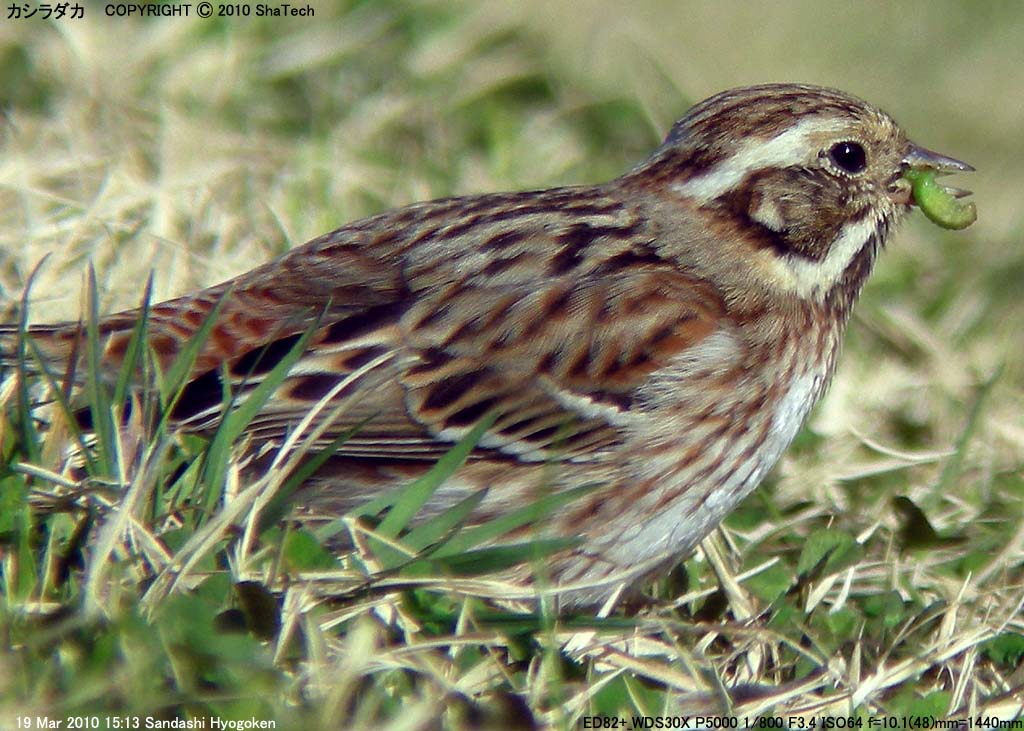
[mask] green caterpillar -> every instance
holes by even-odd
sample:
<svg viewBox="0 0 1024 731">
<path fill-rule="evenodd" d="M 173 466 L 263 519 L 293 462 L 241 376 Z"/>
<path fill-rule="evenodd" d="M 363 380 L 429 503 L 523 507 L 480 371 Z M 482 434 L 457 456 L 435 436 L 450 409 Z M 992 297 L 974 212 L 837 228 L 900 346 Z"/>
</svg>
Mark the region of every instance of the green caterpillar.
<svg viewBox="0 0 1024 731">
<path fill-rule="evenodd" d="M 911 183 L 914 200 L 928 219 L 946 229 L 963 229 L 974 223 L 977 217 L 976 205 L 972 202 L 963 203 L 935 182 L 936 171 L 929 169 L 909 169 L 903 175 Z"/>
</svg>

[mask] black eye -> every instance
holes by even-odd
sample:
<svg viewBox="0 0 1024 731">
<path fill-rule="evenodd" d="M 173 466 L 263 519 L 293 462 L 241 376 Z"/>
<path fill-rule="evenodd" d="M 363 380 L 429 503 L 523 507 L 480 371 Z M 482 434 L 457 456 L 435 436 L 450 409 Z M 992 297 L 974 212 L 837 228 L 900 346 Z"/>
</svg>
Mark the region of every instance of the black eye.
<svg viewBox="0 0 1024 731">
<path fill-rule="evenodd" d="M 844 141 L 836 144 L 830 149 L 829 154 L 832 161 L 841 169 L 851 174 L 860 172 L 864 170 L 867 164 L 866 153 L 862 145 L 856 142 L 850 141 Z"/>
</svg>

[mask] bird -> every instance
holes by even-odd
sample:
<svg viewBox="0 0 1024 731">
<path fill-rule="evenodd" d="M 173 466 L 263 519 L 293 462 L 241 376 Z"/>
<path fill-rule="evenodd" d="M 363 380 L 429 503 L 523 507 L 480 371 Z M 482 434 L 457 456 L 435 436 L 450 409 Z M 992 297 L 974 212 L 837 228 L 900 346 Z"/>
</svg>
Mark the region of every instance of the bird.
<svg viewBox="0 0 1024 731">
<path fill-rule="evenodd" d="M 210 432 L 224 417 L 226 388 L 238 405 L 307 333 L 299 359 L 245 430 L 254 444 L 279 445 L 320 400 L 338 408 L 316 446 L 352 432 L 299 492 L 302 509 L 310 515 L 337 516 L 420 475 L 485 418 L 491 420 L 465 462 L 423 508 L 428 516 L 484 491 L 470 522 L 506 515 L 543 495 L 590 484 L 592 488 L 545 519 L 544 534 L 575 541 L 544 562 L 550 589 L 564 608 L 589 607 L 635 594 L 646 581 L 688 555 L 777 463 L 828 386 L 852 307 L 893 229 L 917 203 L 907 172 L 944 175 L 974 168 L 914 143 L 888 114 L 845 91 L 781 82 L 726 90 L 691 107 L 649 157 L 614 180 L 598 184 L 445 198 L 391 210 L 342 226 L 224 283 L 152 305 L 148 309 L 147 346 L 165 369 L 213 318 L 169 422 L 180 432 Z M 32 326 L 27 333 L 44 364 L 85 368 L 79 322 Z M 137 309 L 103 316 L 97 324 L 105 378 L 115 378 L 142 310 Z M 955 199 L 968 192 L 943 186 L 940 194 Z"/>
</svg>

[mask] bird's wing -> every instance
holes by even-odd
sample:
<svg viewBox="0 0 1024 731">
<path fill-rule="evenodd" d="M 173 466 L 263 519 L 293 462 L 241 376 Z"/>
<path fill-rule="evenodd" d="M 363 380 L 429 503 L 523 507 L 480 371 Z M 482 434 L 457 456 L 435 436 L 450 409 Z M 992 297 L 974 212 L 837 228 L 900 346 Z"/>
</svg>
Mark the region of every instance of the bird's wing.
<svg viewBox="0 0 1024 731">
<path fill-rule="evenodd" d="M 709 336 L 725 327 L 718 304 L 693 280 L 666 266 L 653 264 L 624 269 L 614 276 L 560 277 L 515 290 L 468 286 L 419 302 L 405 317 L 406 338 L 420 353 L 420 361 L 400 374 L 410 418 L 444 441 L 458 439 L 484 412 L 497 411 L 498 420 L 481 444 L 527 459 L 587 459 L 620 442 L 623 432 L 643 414 L 649 394 L 643 390 L 655 372 L 678 364 L 685 353 L 698 354 Z"/>
<path fill-rule="evenodd" d="M 431 458 L 445 451 L 487 413 L 494 411 L 498 419 L 481 441 L 481 448 L 526 460 L 595 458 L 621 441 L 623 430 L 644 411 L 645 387 L 653 373 L 672 366 L 680 378 L 701 369 L 723 370 L 737 366 L 743 355 L 719 294 L 703 281 L 661 258 L 649 243 L 656 234 L 637 211 L 618 208 L 595 219 L 576 211 L 546 210 L 542 217 L 513 220 L 489 214 L 487 204 L 507 212 L 507 200 L 495 195 L 459 204 L 474 206 L 476 226 L 467 226 L 465 214 L 440 227 L 421 221 L 399 236 L 393 221 L 356 246 L 342 236 L 302 260 L 330 262 L 322 274 L 336 287 L 340 278 L 378 282 L 362 309 L 342 310 L 354 299 L 338 297 L 339 315 L 316 335 L 313 346 L 253 425 L 255 435 L 277 438 L 328 394 L 336 391 L 346 402 L 324 440 L 362 423 L 361 429 L 338 450 L 343 455 Z M 304 265 L 299 277 L 315 291 L 325 289 L 319 274 Z M 702 347 L 715 332 L 717 347 Z"/>
<path fill-rule="evenodd" d="M 433 202 L 359 222 L 313 241 L 233 281 L 151 307 L 149 343 L 159 358 L 169 362 L 215 311 L 216 321 L 200 351 L 191 381 L 173 415 L 184 428 L 201 430 L 214 426 L 222 410 L 225 374 L 235 398 L 245 398 L 307 329 L 315 329 L 306 352 L 249 427 L 255 438 L 279 440 L 320 402 L 329 407 L 312 420 L 316 426 L 338 405 L 322 442 L 359 425 L 359 431 L 339 448 L 340 455 L 427 458 L 442 453 L 486 413 L 496 412 L 498 418 L 479 446 L 523 459 L 589 459 L 618 443 L 633 417 L 643 411 L 643 387 L 653 373 L 674 364 L 685 378 L 684 361 L 736 361 L 738 348 L 701 348 L 713 333 L 733 338 L 720 296 L 705 283 L 661 258 L 651 244 L 656 234 L 638 212 L 602 198 L 587 200 L 584 188 L 565 191 Z M 102 320 L 106 364 L 117 365 L 138 314 L 130 311 Z M 55 358 L 71 351 L 72 327 L 34 330 L 44 352 Z"/>
<path fill-rule="evenodd" d="M 702 300 L 699 287 L 679 273 L 652 268 L 611 278 L 551 281 L 535 287 L 470 287 L 420 298 L 405 308 L 388 308 L 386 316 L 373 315 L 370 308 L 320 329 L 311 346 L 249 428 L 259 439 L 279 439 L 323 399 L 326 406 L 342 405 L 343 411 L 321 438 L 323 442 L 361 423 L 360 430 L 338 449 L 341 455 L 428 459 L 443 453 L 488 412 L 497 412 L 497 420 L 480 445 L 524 460 L 591 458 L 620 442 L 622 430 L 644 409 L 642 388 L 652 373 L 690 355 L 695 367 L 707 368 L 709 359 L 735 359 L 735 350 L 701 348 L 712 333 L 725 331 L 717 306 Z M 223 389 L 219 371 L 213 369 L 190 384 L 176 416 L 192 428 L 211 427 L 219 416 Z M 257 360 L 258 349 L 231 365 L 235 389 L 254 387 L 293 341 L 293 336 L 270 345 Z"/>
</svg>

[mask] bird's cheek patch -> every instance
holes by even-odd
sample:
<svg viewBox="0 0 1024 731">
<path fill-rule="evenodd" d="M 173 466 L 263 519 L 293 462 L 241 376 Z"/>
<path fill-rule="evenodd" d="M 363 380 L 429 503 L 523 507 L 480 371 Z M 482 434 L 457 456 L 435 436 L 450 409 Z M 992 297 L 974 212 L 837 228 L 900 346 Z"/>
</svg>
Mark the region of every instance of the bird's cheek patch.
<svg viewBox="0 0 1024 731">
<path fill-rule="evenodd" d="M 784 216 L 782 211 L 775 201 L 768 196 L 762 195 L 751 201 L 750 215 L 751 219 L 773 231 L 780 232 L 784 230 L 786 226 Z"/>
<path fill-rule="evenodd" d="M 946 229 L 963 229 L 974 223 L 977 217 L 976 205 L 972 202 L 963 202 L 935 181 L 936 171 L 927 169 L 908 169 L 903 176 L 911 183 L 913 200 L 929 220 Z"/>
</svg>

